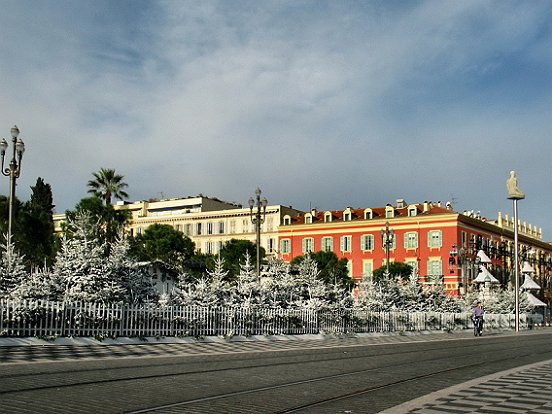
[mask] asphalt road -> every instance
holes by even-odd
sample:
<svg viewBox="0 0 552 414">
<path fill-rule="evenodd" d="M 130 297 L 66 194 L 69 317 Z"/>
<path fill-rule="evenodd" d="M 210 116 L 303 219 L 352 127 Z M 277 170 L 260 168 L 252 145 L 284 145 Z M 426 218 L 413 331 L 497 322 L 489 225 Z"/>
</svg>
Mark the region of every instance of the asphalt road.
<svg viewBox="0 0 552 414">
<path fill-rule="evenodd" d="M 552 359 L 552 331 L 538 331 L 519 334 L 493 335 L 475 338 L 469 335 L 445 336 L 440 340 L 433 338 L 390 338 L 386 341 L 340 340 L 268 345 L 240 344 L 203 346 L 190 347 L 180 344 L 158 346 L 154 345 L 118 346 L 103 347 L 102 351 L 88 352 L 93 347 L 82 347 L 77 351 L 64 347 L 49 346 L 38 349 L 2 349 L 0 372 L 0 413 L 128 413 L 132 412 L 173 413 L 375 413 L 440 389 L 514 367 Z M 43 355 L 31 361 L 15 357 L 25 352 Z"/>
</svg>

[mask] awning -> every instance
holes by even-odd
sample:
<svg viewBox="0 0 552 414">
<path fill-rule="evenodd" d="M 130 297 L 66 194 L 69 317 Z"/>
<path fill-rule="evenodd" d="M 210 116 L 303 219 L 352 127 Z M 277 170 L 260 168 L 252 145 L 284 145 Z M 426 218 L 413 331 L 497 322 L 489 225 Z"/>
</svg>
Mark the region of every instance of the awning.
<svg viewBox="0 0 552 414">
<path fill-rule="evenodd" d="M 538 307 L 547 307 L 547 305 L 543 302 L 537 298 L 529 292 L 526 292 L 527 297 L 529 301 L 533 306 Z"/>
<path fill-rule="evenodd" d="M 487 277 L 489 279 L 490 283 L 500 283 L 486 268 L 484 265 L 480 265 L 480 271 L 478 275 L 473 281 L 473 283 L 484 283 L 487 281 Z"/>
<path fill-rule="evenodd" d="M 523 283 L 520 288 L 523 290 L 539 290 L 540 288 L 540 286 L 532 279 L 530 275 L 526 274 L 525 273 L 525 278 Z"/>
</svg>

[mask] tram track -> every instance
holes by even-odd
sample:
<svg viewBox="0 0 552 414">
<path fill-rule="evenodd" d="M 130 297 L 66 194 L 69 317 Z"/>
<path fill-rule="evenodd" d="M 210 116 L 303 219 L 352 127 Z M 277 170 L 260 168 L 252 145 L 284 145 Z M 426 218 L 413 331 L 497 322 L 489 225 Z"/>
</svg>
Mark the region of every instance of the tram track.
<svg viewBox="0 0 552 414">
<path fill-rule="evenodd" d="M 552 358 L 551 334 L 520 337 L 495 336 L 447 341 L 438 341 L 386 344 L 354 344 L 349 346 L 331 347 L 322 346 L 305 349 L 251 350 L 240 352 L 203 355 L 174 355 L 91 361 L 36 363 L 24 365 L 8 364 L 11 372 L 6 372 L 0 364 L 0 404 L 4 401 L 29 401 L 33 395 L 76 395 L 84 401 L 94 395 L 107 395 L 118 390 L 129 396 L 129 401 L 118 401 L 109 412 L 144 413 L 148 412 L 165 413 L 185 412 L 192 413 L 227 412 L 234 404 L 248 404 L 252 407 L 246 412 L 272 412 L 285 413 L 304 412 L 355 398 L 359 398 L 418 381 L 427 381 L 440 376 L 478 370 L 490 365 L 494 366 L 511 365 L 517 357 L 521 366 L 527 359 Z M 144 386 L 151 387 L 151 392 L 160 393 L 150 400 L 140 391 Z M 268 410 L 255 404 L 273 400 L 278 403 Z M 478 351 L 478 362 L 469 356 Z M 452 351 L 457 355 L 453 362 L 449 356 Z M 17 371 L 25 366 L 33 372 Z"/>
</svg>

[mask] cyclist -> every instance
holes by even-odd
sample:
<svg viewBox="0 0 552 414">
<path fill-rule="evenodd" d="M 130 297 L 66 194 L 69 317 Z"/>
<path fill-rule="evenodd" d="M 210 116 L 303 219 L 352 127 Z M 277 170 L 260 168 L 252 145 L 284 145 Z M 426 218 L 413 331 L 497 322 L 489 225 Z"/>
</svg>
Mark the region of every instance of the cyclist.
<svg viewBox="0 0 552 414">
<path fill-rule="evenodd" d="M 480 336 L 482 335 L 483 325 L 483 316 L 485 312 L 482 306 L 481 302 L 477 302 L 476 306 L 473 310 L 472 317 L 474 324 L 474 335 L 476 336 Z"/>
</svg>

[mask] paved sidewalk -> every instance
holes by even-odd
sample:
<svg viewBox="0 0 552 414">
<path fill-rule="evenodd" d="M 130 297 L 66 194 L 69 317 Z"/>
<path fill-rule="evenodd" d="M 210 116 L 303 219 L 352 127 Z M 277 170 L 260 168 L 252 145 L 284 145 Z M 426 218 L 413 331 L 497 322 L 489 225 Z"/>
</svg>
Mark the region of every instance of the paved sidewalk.
<svg viewBox="0 0 552 414">
<path fill-rule="evenodd" d="M 552 360 L 519 367 L 480 378 L 438 391 L 383 411 L 379 414 L 441 414 L 464 413 L 521 414 L 529 413 L 540 414 L 552 414 Z"/>
</svg>

